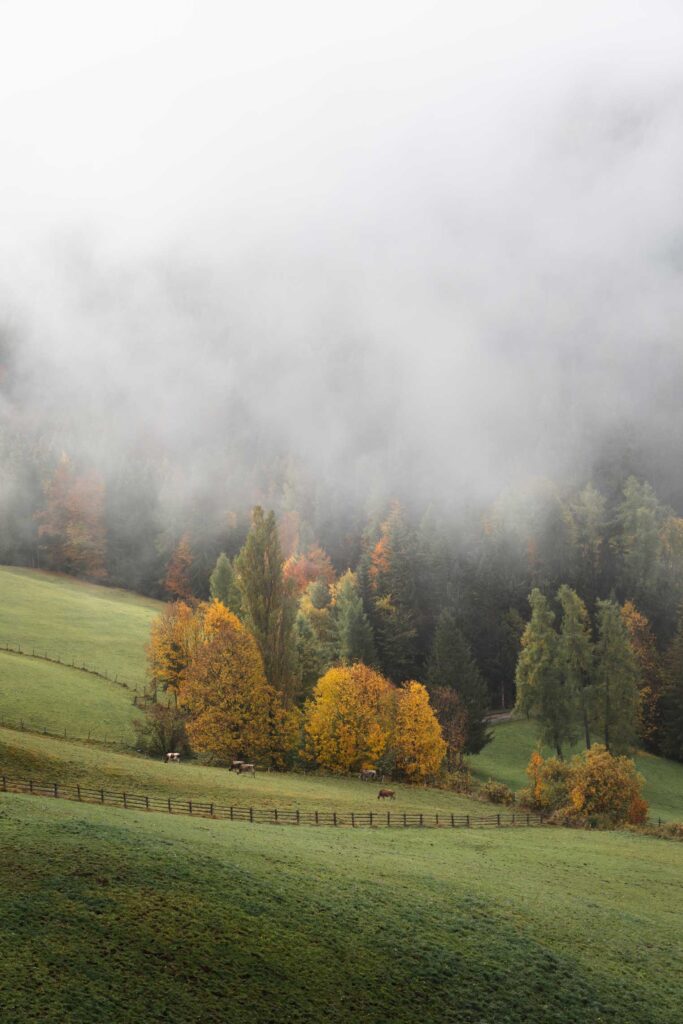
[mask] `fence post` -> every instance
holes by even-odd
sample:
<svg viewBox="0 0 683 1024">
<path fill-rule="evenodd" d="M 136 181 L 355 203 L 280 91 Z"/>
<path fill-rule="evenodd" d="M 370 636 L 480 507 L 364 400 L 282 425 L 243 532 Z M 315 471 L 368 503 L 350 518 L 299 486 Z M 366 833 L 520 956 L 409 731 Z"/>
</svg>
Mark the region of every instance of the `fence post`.
<svg viewBox="0 0 683 1024">
<path fill-rule="evenodd" d="M 275 823 L 278 823 L 278 810 L 276 807 L 274 810 L 274 819 Z"/>
<path fill-rule="evenodd" d="M 467 814 L 466 818 L 466 822 L 468 829 L 470 826 L 470 816 L 471 815 Z"/>
<path fill-rule="evenodd" d="M 77 798 L 80 802 L 81 799 L 80 784 L 77 784 L 76 788 L 77 790 Z"/>
<path fill-rule="evenodd" d="M 370 811 L 370 827 L 374 826 L 373 825 L 373 813 L 374 812 Z"/>
<path fill-rule="evenodd" d="M 529 826 L 530 824 L 530 817 L 528 813 L 527 812 L 526 819 L 526 825 Z"/>
<path fill-rule="evenodd" d="M 420 823 L 419 821 L 420 827 L 423 827 L 423 815 L 424 814 L 420 813 L 419 817 L 420 819 Z"/>
<path fill-rule="evenodd" d="M 168 801 L 168 813 L 171 814 L 172 812 L 171 798 L 169 797 L 167 803 Z"/>
<path fill-rule="evenodd" d="M 351 812 L 351 819 L 352 827 L 355 827 L 355 817 L 354 812 Z"/>
<path fill-rule="evenodd" d="M 233 808 L 231 805 L 230 810 L 230 820 L 233 820 Z"/>
<path fill-rule="evenodd" d="M 451 827 L 454 828 L 455 826 L 454 815 L 452 812 L 451 817 Z"/>
<path fill-rule="evenodd" d="M 104 804 L 105 800 L 104 795 L 104 791 L 105 790 L 101 789 L 101 803 Z"/>
<path fill-rule="evenodd" d="M 336 812 L 333 812 L 333 823 L 335 827 L 337 824 L 337 816 Z"/>
<path fill-rule="evenodd" d="M 390 812 L 387 812 L 387 827 L 390 827 Z"/>
<path fill-rule="evenodd" d="M 403 821 L 404 827 L 407 827 L 406 813 L 404 811 L 403 816 Z"/>
<path fill-rule="evenodd" d="M 315 822 L 317 826 L 319 823 L 319 813 L 316 809 L 315 814 Z"/>
<path fill-rule="evenodd" d="M 438 828 L 439 824 L 439 817 L 438 812 L 435 817 L 436 817 L 436 825 Z"/>
<path fill-rule="evenodd" d="M 214 818 L 214 805 L 212 802 L 210 805 L 210 817 Z"/>
<path fill-rule="evenodd" d="M 501 821 L 500 813 L 498 813 L 497 816 L 497 826 L 500 827 Z"/>
<path fill-rule="evenodd" d="M 253 822 L 253 807 L 249 807 L 249 818 L 250 822 Z M 297 818 L 298 816 L 298 810 L 297 812 Z"/>
<path fill-rule="evenodd" d="M 149 797 L 147 796 L 145 797 L 146 805 L 146 809 L 149 810 Z"/>
<path fill-rule="evenodd" d="M 123 794 L 123 804 L 124 808 L 127 808 L 127 797 L 125 791 Z"/>
</svg>

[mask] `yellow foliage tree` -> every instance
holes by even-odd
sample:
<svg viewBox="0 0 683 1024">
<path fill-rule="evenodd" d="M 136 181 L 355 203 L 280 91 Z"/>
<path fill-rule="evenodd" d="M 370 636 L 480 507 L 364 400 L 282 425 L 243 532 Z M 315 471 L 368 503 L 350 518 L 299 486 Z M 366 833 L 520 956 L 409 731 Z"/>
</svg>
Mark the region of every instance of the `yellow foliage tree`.
<svg viewBox="0 0 683 1024">
<path fill-rule="evenodd" d="M 633 824 L 642 824 L 647 818 L 648 806 L 642 796 L 643 778 L 637 773 L 633 760 L 624 756 L 614 756 L 602 745 L 594 744 L 590 749 L 572 759 L 569 795 L 573 809 L 584 818 L 594 815 L 601 816 L 616 824 L 627 821 Z"/>
<path fill-rule="evenodd" d="M 434 711 L 430 704 L 428 691 L 420 682 L 409 681 L 398 691 L 393 742 L 396 769 L 410 780 L 420 780 L 439 771 L 447 750 L 447 745 L 443 738 L 441 727 Z"/>
<path fill-rule="evenodd" d="M 163 612 L 152 623 L 150 640 L 147 647 L 148 666 L 154 690 L 169 692 L 176 698 L 183 677 L 199 639 L 200 623 L 196 612 L 181 600 L 166 605 Z"/>
<path fill-rule="evenodd" d="M 305 709 L 305 733 L 309 751 L 321 766 L 340 774 L 374 765 L 386 750 L 391 734 L 394 688 L 382 675 L 361 663 L 355 665 L 332 668 L 319 680 Z"/>
<path fill-rule="evenodd" d="M 216 760 L 224 763 L 236 757 L 251 759 L 275 756 L 279 761 L 292 725 L 291 716 L 285 712 L 278 694 L 266 681 L 262 660 L 256 641 L 233 613 L 210 606 L 210 629 L 206 631 L 183 674 L 178 697 L 179 705 L 188 711 L 187 733 L 194 750 L 212 754 Z"/>
</svg>

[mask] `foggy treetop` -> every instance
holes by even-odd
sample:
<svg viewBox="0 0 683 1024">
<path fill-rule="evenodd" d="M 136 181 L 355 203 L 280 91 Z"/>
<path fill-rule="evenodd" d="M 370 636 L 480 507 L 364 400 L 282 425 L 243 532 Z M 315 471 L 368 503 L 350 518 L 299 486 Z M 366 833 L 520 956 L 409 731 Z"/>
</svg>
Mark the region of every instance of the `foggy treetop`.
<svg viewBox="0 0 683 1024">
<path fill-rule="evenodd" d="M 182 467 L 180 488 L 201 491 L 210 475 L 248 499 L 254 463 L 291 455 L 316 479 L 343 483 L 349 497 L 378 492 L 446 501 L 487 498 L 522 476 L 588 476 L 613 440 L 630 439 L 642 454 L 643 470 L 667 500 L 683 500 L 681 384 L 683 380 L 682 86 L 683 10 L 674 2 L 536 3 L 461 5 L 422 2 L 245 4 L 33 2 L 7 1 L 0 6 L 0 188 L 1 418 L 50 435 L 53 444 L 107 469 L 132 451 Z"/>
</svg>

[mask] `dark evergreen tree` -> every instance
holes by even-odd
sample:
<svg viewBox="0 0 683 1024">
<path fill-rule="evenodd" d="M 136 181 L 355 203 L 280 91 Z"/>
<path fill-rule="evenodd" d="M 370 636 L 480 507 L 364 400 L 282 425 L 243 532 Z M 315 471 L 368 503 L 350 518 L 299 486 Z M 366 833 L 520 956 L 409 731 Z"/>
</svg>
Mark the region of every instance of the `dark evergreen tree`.
<svg viewBox="0 0 683 1024">
<path fill-rule="evenodd" d="M 363 607 L 363 602 L 355 575 L 349 570 L 340 579 L 334 589 L 333 619 L 336 631 L 336 657 L 342 664 L 351 665 L 358 661 L 374 667 L 376 660 L 376 653 L 372 627 Z"/>
<path fill-rule="evenodd" d="M 445 609 L 440 615 L 436 629 L 428 669 L 429 689 L 449 688 L 457 692 L 465 715 L 463 753 L 476 754 L 493 738 L 487 728 L 487 717 L 489 708 L 488 689 L 473 657 L 456 615 L 452 609 Z"/>
<path fill-rule="evenodd" d="M 598 635 L 595 651 L 595 698 L 593 704 L 596 727 L 600 730 L 605 746 L 613 753 L 618 754 L 631 750 L 637 738 L 639 670 L 626 627 L 618 604 L 611 600 L 598 600 L 597 605 Z"/>
<path fill-rule="evenodd" d="M 223 551 L 218 557 L 216 564 L 209 581 L 211 597 L 221 602 L 227 608 L 239 616 L 241 612 L 241 597 L 234 570 L 229 558 Z"/>
</svg>

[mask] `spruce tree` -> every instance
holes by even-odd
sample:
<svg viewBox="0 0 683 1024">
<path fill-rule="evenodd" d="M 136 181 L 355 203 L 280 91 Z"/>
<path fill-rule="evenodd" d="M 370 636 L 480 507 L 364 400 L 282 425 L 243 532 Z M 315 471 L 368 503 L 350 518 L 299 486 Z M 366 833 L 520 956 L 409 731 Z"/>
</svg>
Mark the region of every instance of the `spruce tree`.
<svg viewBox="0 0 683 1024">
<path fill-rule="evenodd" d="M 595 714 L 597 727 L 601 730 L 605 745 L 610 752 L 617 754 L 627 751 L 634 745 L 637 735 L 639 670 L 626 627 L 618 604 L 611 600 L 599 600 L 597 604 L 598 636 L 596 647 L 595 680 Z"/>
<path fill-rule="evenodd" d="M 488 688 L 479 670 L 455 613 L 452 609 L 444 609 L 440 615 L 434 637 L 428 671 L 429 689 L 449 688 L 457 692 L 466 716 L 464 731 L 463 753 L 477 754 L 493 737 L 488 730 L 486 720 L 489 707 Z"/>
<path fill-rule="evenodd" d="M 372 627 L 364 610 L 362 598 L 355 574 L 349 570 L 342 576 L 334 589 L 333 613 L 336 630 L 336 656 L 343 665 L 351 665 L 359 661 L 371 666 L 376 663 L 376 654 Z"/>
<path fill-rule="evenodd" d="M 528 598 L 533 612 L 522 637 L 522 647 L 516 668 L 517 701 L 516 706 L 521 713 L 537 718 L 541 727 L 541 740 L 554 748 L 558 756 L 562 758 L 562 745 L 576 740 L 576 694 L 566 683 L 560 668 L 558 653 L 559 637 L 554 627 L 555 617 L 545 596 L 535 587 Z"/>
<path fill-rule="evenodd" d="M 240 594 L 232 564 L 226 554 L 222 552 L 218 557 L 209 581 L 211 597 L 220 601 L 223 605 L 234 613 L 240 615 L 241 607 Z"/>
<path fill-rule="evenodd" d="M 255 506 L 252 515 L 252 525 L 244 545 L 235 562 L 235 572 L 240 593 L 243 621 L 255 638 L 262 656 L 268 682 L 282 693 L 291 697 L 295 688 L 295 651 L 293 629 L 296 612 L 296 602 L 283 576 L 283 560 L 275 516 L 272 510 L 266 515 L 261 507 Z"/>
<path fill-rule="evenodd" d="M 593 691 L 593 648 L 589 618 L 585 605 L 575 591 L 564 583 L 556 594 L 563 611 L 558 648 L 558 660 L 563 686 L 567 692 L 576 695 L 584 732 L 586 748 L 591 749 L 590 725 L 591 703 Z"/>
</svg>

